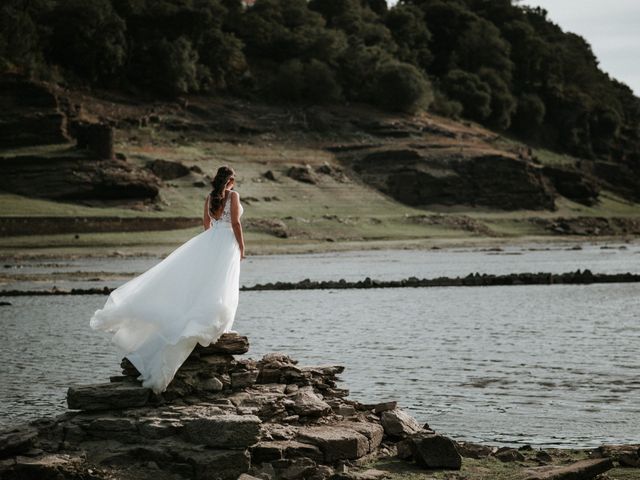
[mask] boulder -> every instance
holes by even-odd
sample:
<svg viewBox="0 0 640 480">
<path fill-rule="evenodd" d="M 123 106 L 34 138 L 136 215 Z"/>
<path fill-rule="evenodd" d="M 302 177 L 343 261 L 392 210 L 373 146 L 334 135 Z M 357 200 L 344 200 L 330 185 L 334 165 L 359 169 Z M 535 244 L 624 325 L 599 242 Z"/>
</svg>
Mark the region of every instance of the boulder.
<svg viewBox="0 0 640 480">
<path fill-rule="evenodd" d="M 318 184 L 318 179 L 316 174 L 310 165 L 306 164 L 301 166 L 291 166 L 287 172 L 287 176 L 291 178 L 300 182 L 312 184 Z"/>
<path fill-rule="evenodd" d="M 507 462 L 522 461 L 524 460 L 524 456 L 515 448 L 504 447 L 499 449 L 494 454 L 495 458 L 496 458 L 503 462 Z"/>
<path fill-rule="evenodd" d="M 157 176 L 163 180 L 170 180 L 182 177 L 188 175 L 191 171 L 191 169 L 182 163 L 160 159 L 155 159 L 144 166 Z"/>
<path fill-rule="evenodd" d="M 485 458 L 492 454 L 495 448 L 485 445 L 468 442 L 458 442 L 456 446 L 458 451 L 462 457 L 468 458 L 479 459 Z"/>
<path fill-rule="evenodd" d="M 297 392 L 291 397 L 294 402 L 293 409 L 295 413 L 301 416 L 321 416 L 327 414 L 331 411 L 331 407 L 310 389 L 304 389 Z"/>
<path fill-rule="evenodd" d="M 118 382 L 114 383 L 106 383 L 89 385 L 73 386 L 68 389 L 67 394 L 67 403 L 69 408 L 88 411 L 92 411 L 114 409 L 120 409 L 144 406 L 149 400 L 152 394 L 152 390 L 138 385 L 127 382 Z"/>
<path fill-rule="evenodd" d="M 356 459 L 366 454 L 369 449 L 369 440 L 363 435 L 352 429 L 344 427 L 343 426 L 313 426 L 301 428 L 298 432 L 297 439 L 300 441 L 311 443 L 319 447 L 323 454 L 324 461 L 331 463 L 345 459 Z"/>
<path fill-rule="evenodd" d="M 384 430 L 382 426 L 376 423 L 367 421 L 358 422 L 354 421 L 344 421 L 338 424 L 341 427 L 349 428 L 365 436 L 368 441 L 368 452 L 373 452 L 381 444 L 384 434 Z"/>
<path fill-rule="evenodd" d="M 403 410 L 399 408 L 395 408 L 392 410 L 387 410 L 382 412 L 381 419 L 381 423 L 386 434 L 392 437 L 399 438 L 403 438 L 411 434 L 418 432 L 422 429 L 421 425 L 411 416 Z"/>
<path fill-rule="evenodd" d="M 408 437 L 415 462 L 422 467 L 430 469 L 449 469 L 460 470 L 462 463 L 462 458 L 456 448 L 455 442 L 449 438 L 436 434 L 420 432 L 413 434 Z"/>
<path fill-rule="evenodd" d="M 254 443 L 258 440 L 260 432 L 261 421 L 256 415 L 243 415 L 228 414 L 223 415 L 192 419 L 184 421 L 184 436 L 187 441 L 198 444 L 202 444 L 213 447 L 228 448 L 245 448 Z"/>
</svg>

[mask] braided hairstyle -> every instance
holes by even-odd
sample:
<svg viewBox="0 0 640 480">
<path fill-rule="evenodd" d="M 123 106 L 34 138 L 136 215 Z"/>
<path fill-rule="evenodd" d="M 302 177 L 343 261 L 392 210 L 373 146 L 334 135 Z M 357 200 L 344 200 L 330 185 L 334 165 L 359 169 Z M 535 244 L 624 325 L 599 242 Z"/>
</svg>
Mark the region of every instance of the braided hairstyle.
<svg viewBox="0 0 640 480">
<path fill-rule="evenodd" d="M 215 218 L 214 213 L 224 207 L 225 201 L 225 187 L 230 179 L 234 177 L 235 173 L 231 167 L 225 165 L 220 167 L 211 183 L 212 189 L 210 196 L 209 213 L 211 217 Z"/>
</svg>

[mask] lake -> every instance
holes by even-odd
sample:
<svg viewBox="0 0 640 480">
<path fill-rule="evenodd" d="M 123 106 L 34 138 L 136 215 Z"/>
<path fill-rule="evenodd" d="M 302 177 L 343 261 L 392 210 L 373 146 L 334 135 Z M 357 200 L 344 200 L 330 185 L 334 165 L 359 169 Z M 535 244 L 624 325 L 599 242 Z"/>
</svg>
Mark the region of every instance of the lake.
<svg viewBox="0 0 640 480">
<path fill-rule="evenodd" d="M 396 400 L 422 423 L 454 438 L 496 444 L 587 447 L 608 443 L 640 442 L 640 284 L 578 285 L 241 292 L 234 329 L 248 336 L 252 347 L 247 355 L 256 358 L 272 350 L 287 353 L 304 365 L 339 364 L 347 366 L 341 377 L 352 398 L 366 402 Z M 66 411 L 65 393 L 69 384 L 102 382 L 118 372 L 120 359 L 110 345 L 108 334 L 92 331 L 87 324 L 92 313 L 103 306 L 107 296 L 30 296 L 7 298 L 13 305 L 0 307 L 0 358 L 1 362 L 0 426 Z M 601 273 L 640 272 L 640 243 L 609 245 L 583 245 L 582 249 L 533 246 L 507 247 L 500 251 L 469 249 L 447 250 L 346 252 L 332 254 L 250 257 L 241 266 L 242 285 L 278 281 L 344 279 L 454 276 L 476 273 L 564 272 L 587 268 Z M 116 286 L 124 280 L 94 280 L 72 283 L 73 271 L 133 274 L 158 263 L 158 258 L 87 259 L 22 262 L 19 269 L 7 261 L 5 271 L 16 272 L 16 281 L 2 288 L 34 287 L 34 281 L 19 282 L 19 274 L 69 272 L 66 282 L 73 285 Z"/>
</svg>

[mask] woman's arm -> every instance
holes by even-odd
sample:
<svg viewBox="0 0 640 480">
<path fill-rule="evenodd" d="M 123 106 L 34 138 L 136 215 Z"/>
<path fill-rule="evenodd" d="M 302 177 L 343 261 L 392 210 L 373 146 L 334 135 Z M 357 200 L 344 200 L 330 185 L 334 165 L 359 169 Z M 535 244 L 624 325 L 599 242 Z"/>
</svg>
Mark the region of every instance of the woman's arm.
<svg viewBox="0 0 640 480">
<path fill-rule="evenodd" d="M 211 225 L 211 218 L 209 214 L 209 206 L 210 194 L 208 194 L 205 202 L 203 218 L 203 223 L 204 229 L 205 231 L 209 229 Z"/>
<path fill-rule="evenodd" d="M 233 190 L 230 192 L 231 196 L 231 205 L 230 210 L 232 227 L 237 241 L 240 248 L 241 260 L 245 258 L 244 253 L 245 248 L 244 244 L 242 228 L 240 221 L 240 207 L 239 194 Z"/>
</svg>

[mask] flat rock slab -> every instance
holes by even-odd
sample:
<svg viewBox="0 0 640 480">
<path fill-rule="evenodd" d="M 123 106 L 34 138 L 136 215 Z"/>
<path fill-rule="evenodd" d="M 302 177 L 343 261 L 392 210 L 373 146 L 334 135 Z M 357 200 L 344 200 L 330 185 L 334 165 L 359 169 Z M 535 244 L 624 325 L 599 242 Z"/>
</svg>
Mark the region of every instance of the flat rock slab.
<svg viewBox="0 0 640 480">
<path fill-rule="evenodd" d="M 277 440 L 273 441 L 261 441 L 251 447 L 251 454 L 252 462 L 259 464 L 265 462 L 271 462 L 276 460 L 289 459 L 304 457 L 310 458 L 315 461 L 322 461 L 324 455 L 319 448 L 315 445 L 308 443 L 301 442 L 293 440 Z"/>
<path fill-rule="evenodd" d="M 367 453 L 369 449 L 369 441 L 366 436 L 350 428 L 335 426 L 315 426 L 301 428 L 298 432 L 298 440 L 314 444 L 319 447 L 323 454 L 325 461 L 330 463 L 344 459 L 355 459 L 361 457 Z"/>
<path fill-rule="evenodd" d="M 261 421 L 256 415 L 244 415 L 229 414 L 200 418 L 195 418 L 191 420 L 183 420 L 184 426 L 183 432 L 186 440 L 192 443 L 205 445 L 213 447 L 230 448 L 245 448 L 255 443 L 258 439 L 261 429 Z"/>
<path fill-rule="evenodd" d="M 527 472 L 531 474 L 526 480 L 590 480 L 598 475 L 607 471 L 614 467 L 611 458 L 605 458 L 603 459 L 594 459 L 582 460 L 569 465 L 556 467 L 548 466 L 537 469 L 532 469 Z"/>
<path fill-rule="evenodd" d="M 152 392 L 151 389 L 143 387 L 127 382 L 116 382 L 112 383 L 107 383 L 88 385 L 73 386 L 68 389 L 67 396 L 67 403 L 69 408 L 90 411 L 139 407 L 143 406 L 150 400 Z"/>
<path fill-rule="evenodd" d="M 26 427 L 24 428 L 15 428 L 9 431 L 5 431 L 0 434 L 0 458 L 2 458 L 20 453 L 30 449 L 38 434 L 37 430 Z"/>
<path fill-rule="evenodd" d="M 382 426 L 376 423 L 370 422 L 365 422 L 345 421 L 338 424 L 339 426 L 351 429 L 365 436 L 368 440 L 368 452 L 372 452 L 381 444 L 384 434 L 384 430 Z"/>
<path fill-rule="evenodd" d="M 223 333 L 215 343 L 204 347 L 199 344 L 196 345 L 194 352 L 202 356 L 218 354 L 243 354 L 249 351 L 249 342 L 247 336 L 242 336 L 236 333 Z"/>
</svg>

